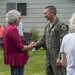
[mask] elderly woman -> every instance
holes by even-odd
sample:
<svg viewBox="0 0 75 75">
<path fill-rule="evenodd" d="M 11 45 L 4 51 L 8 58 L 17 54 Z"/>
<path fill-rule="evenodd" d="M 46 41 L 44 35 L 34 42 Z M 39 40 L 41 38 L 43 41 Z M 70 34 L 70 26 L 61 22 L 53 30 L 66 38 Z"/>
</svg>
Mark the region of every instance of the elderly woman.
<svg viewBox="0 0 75 75">
<path fill-rule="evenodd" d="M 24 75 L 24 63 L 25 65 L 28 59 L 28 55 L 27 51 L 32 49 L 35 44 L 33 43 L 35 42 L 33 42 L 28 45 L 23 45 L 23 43 L 18 32 L 17 27 L 19 24 L 21 16 L 20 12 L 19 12 L 16 10 L 13 10 L 9 11 L 6 15 L 6 19 L 8 23 L 9 24 L 5 27 L 3 35 L 3 39 L 4 51 L 4 63 L 8 65 L 10 65 L 10 67 L 11 75 Z"/>
<path fill-rule="evenodd" d="M 70 33 L 65 36 L 64 36 L 61 47 L 60 51 L 61 55 L 61 60 L 62 66 L 66 66 L 67 74 L 65 75 L 75 75 L 75 32 L 71 33 Z M 71 29 L 75 30 L 75 11 L 74 13 L 69 21 L 70 21 L 70 25 L 69 25 Z"/>
</svg>

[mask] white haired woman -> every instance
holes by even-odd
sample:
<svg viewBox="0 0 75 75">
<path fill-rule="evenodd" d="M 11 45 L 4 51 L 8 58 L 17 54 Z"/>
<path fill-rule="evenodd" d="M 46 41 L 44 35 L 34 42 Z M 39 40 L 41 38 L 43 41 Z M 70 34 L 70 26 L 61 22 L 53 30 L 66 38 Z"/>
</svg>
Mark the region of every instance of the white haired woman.
<svg viewBox="0 0 75 75">
<path fill-rule="evenodd" d="M 61 54 L 61 60 L 62 66 L 66 66 L 67 74 L 65 75 L 75 75 L 75 32 L 71 33 L 70 33 L 64 36 L 61 46 L 60 52 Z M 75 11 L 73 15 L 72 15 L 70 20 L 68 21 L 70 22 L 69 27 L 74 30 L 75 30 Z"/>
<path fill-rule="evenodd" d="M 20 12 L 19 12 L 16 10 L 13 10 L 9 11 L 6 15 L 6 19 L 8 23 L 8 24 L 5 28 L 3 34 L 3 39 L 4 53 L 4 62 L 6 65 L 10 65 L 10 69 L 11 75 L 24 75 L 24 63 L 25 65 L 28 59 L 28 55 L 27 51 L 32 49 L 35 44 L 34 42 L 33 42 L 28 45 L 23 45 L 23 43 L 17 29 L 17 27 L 19 24 L 21 16 Z"/>
</svg>

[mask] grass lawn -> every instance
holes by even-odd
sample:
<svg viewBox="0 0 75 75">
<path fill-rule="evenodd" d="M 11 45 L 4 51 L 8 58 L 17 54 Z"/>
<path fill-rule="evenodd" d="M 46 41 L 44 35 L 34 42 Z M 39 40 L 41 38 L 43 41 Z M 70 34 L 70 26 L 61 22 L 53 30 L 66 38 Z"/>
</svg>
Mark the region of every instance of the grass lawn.
<svg viewBox="0 0 75 75">
<path fill-rule="evenodd" d="M 41 49 L 40 50 L 34 51 L 35 52 L 29 51 L 29 59 L 26 65 L 25 66 L 25 75 L 46 75 L 45 70 L 46 72 L 45 67 L 45 51 Z M 0 50 L 0 75 L 10 75 L 10 70 L 9 66 L 5 65 L 3 61 L 3 50 Z"/>
</svg>

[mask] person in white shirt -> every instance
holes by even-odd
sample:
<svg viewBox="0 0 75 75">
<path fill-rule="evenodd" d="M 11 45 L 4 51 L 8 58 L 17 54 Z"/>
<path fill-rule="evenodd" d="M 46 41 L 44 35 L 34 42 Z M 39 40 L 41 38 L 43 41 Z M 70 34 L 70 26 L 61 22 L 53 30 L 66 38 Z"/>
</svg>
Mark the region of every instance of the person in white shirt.
<svg viewBox="0 0 75 75">
<path fill-rule="evenodd" d="M 23 31 L 24 31 L 23 26 L 23 24 L 20 20 L 19 26 L 17 26 L 18 31 L 20 36 L 23 37 L 24 36 Z"/>
<path fill-rule="evenodd" d="M 66 66 L 66 71 L 67 71 L 66 75 L 75 75 L 75 32 L 71 32 L 73 33 L 68 33 L 68 34 L 64 36 L 61 46 L 60 50 L 61 56 L 61 62 L 62 66 Z M 74 30 L 75 30 L 75 11 L 74 13 L 71 17 L 69 21 L 70 21 L 69 27 Z"/>
<path fill-rule="evenodd" d="M 23 33 L 24 31 L 24 27 L 23 27 L 24 25 L 21 20 L 18 27 L 17 25 L 17 27 L 18 31 L 21 38 L 24 44 L 27 45 L 27 38 L 26 40 Z M 20 19 L 21 19 L 21 18 L 20 17 Z"/>
</svg>

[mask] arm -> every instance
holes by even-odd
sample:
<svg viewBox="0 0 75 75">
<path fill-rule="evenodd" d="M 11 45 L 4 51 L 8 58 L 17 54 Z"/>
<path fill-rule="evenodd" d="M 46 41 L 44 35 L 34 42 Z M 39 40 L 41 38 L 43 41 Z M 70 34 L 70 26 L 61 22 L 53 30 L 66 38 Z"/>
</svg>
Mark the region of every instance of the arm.
<svg viewBox="0 0 75 75">
<path fill-rule="evenodd" d="M 36 45 L 35 42 L 32 42 L 28 45 L 23 45 L 22 39 L 20 37 L 17 29 L 15 28 L 14 27 L 13 32 L 15 34 L 12 34 L 12 38 L 14 45 L 17 49 L 18 50 L 22 51 L 29 50 L 30 50 Z"/>
<path fill-rule="evenodd" d="M 65 68 L 67 63 L 65 62 L 67 62 L 65 53 L 63 51 L 61 54 L 61 62 L 62 66 L 65 66 Z"/>
<path fill-rule="evenodd" d="M 58 24 L 59 35 L 60 47 L 62 42 L 63 37 L 67 34 L 69 29 L 68 27 L 69 26 L 62 23 L 59 25 Z M 60 52 L 56 61 L 56 65 L 59 66 L 63 65 L 61 63 L 61 55 Z"/>
<path fill-rule="evenodd" d="M 41 40 L 38 41 L 36 47 L 35 46 L 36 50 L 40 48 L 41 47 L 43 47 L 44 50 L 46 50 L 46 43 L 45 39 L 46 35 L 46 31 L 48 26 L 47 24 L 46 27 L 44 29 L 44 34 L 41 39 Z"/>
<path fill-rule="evenodd" d="M 36 48 L 36 50 L 40 48 L 41 47 L 43 47 L 43 49 L 47 48 L 45 46 L 45 35 L 41 38 L 42 39 L 38 41 L 37 44 L 35 48 Z"/>
<path fill-rule="evenodd" d="M 68 34 L 69 29 L 68 25 L 64 24 L 65 23 L 60 23 L 59 27 L 58 25 L 59 35 L 60 45 L 61 47 L 62 40 L 65 35 Z M 61 60 L 61 57 L 60 52 L 58 56 Z"/>
<path fill-rule="evenodd" d="M 64 24 L 65 23 L 60 23 L 58 27 L 59 33 L 60 45 L 61 45 L 63 37 L 67 34 L 68 34 L 69 29 L 68 25 Z"/>
<path fill-rule="evenodd" d="M 32 50 L 32 47 L 33 49 L 36 45 L 36 43 L 34 42 L 32 42 L 28 45 L 24 45 L 22 51 L 28 50 Z"/>
</svg>

